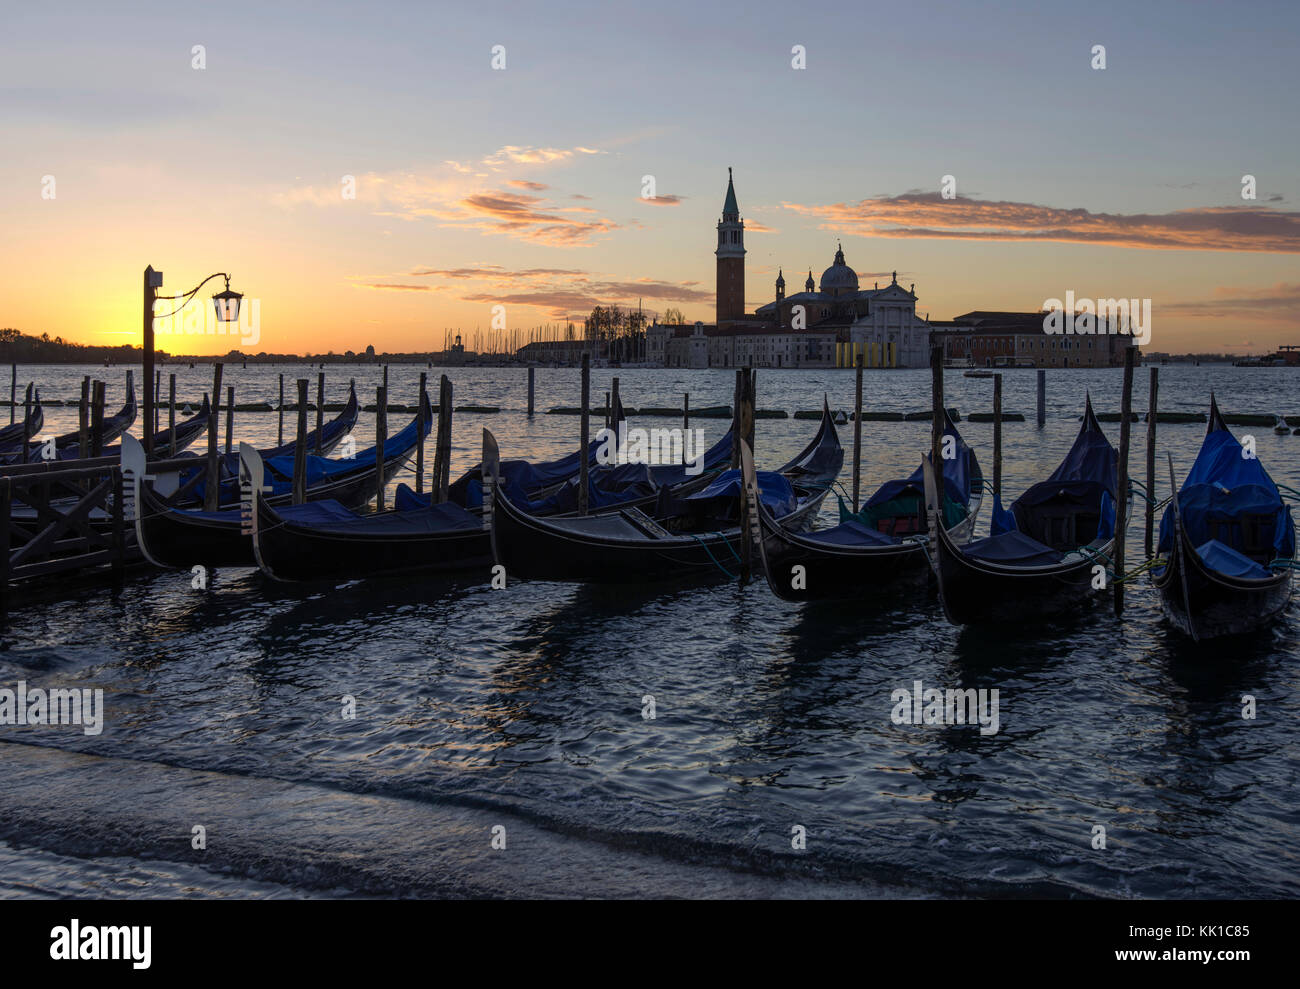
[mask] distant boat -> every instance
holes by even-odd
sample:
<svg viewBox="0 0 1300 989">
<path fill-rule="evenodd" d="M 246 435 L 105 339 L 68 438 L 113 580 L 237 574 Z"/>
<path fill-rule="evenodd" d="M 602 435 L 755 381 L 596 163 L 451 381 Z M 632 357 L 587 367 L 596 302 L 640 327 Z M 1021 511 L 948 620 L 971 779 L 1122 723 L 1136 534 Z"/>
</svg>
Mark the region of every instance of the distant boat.
<svg viewBox="0 0 1300 989">
<path fill-rule="evenodd" d="M 994 376 L 994 372 L 987 369 L 972 369 L 964 372 L 964 377 L 971 378 L 990 378 Z"/>
</svg>

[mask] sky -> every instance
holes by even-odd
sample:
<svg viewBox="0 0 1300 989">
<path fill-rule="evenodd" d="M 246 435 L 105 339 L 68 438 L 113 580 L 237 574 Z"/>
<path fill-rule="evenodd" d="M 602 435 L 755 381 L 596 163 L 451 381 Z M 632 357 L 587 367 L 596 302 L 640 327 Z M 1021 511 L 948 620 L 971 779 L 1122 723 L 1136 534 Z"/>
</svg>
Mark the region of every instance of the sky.
<svg viewBox="0 0 1300 989">
<path fill-rule="evenodd" d="M 140 342 L 142 269 L 162 269 L 165 294 L 181 293 L 218 270 L 258 308 L 256 353 L 441 350 L 447 328 L 490 334 L 495 315 L 511 330 L 581 319 L 596 304 L 682 310 L 688 319 L 714 319 L 714 241 L 730 166 L 747 232 L 747 309 L 770 302 L 779 268 L 794 292 L 830 264 L 839 241 L 862 282 L 915 283 L 919 313 L 941 320 L 971 310 L 1035 310 L 1054 297 L 1152 299 L 1152 351 L 1265 352 L 1300 339 L 1300 59 L 1300 3 L 926 3 L 606 3 L 131 3 L 129 15 L 98 4 L 6 4 L 0 60 L 0 327 L 101 345 Z M 228 335 L 161 333 L 157 346 L 175 353 L 218 354 L 240 344 Z M 1253 176 L 1255 199 L 1243 198 L 1244 176 Z"/>
</svg>

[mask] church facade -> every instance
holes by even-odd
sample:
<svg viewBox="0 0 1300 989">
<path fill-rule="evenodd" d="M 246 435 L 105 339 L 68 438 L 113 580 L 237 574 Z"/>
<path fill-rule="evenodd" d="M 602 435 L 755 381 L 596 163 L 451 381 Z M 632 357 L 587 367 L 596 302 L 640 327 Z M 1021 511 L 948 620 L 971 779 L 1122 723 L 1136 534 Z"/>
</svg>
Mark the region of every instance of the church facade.
<svg viewBox="0 0 1300 989">
<path fill-rule="evenodd" d="M 774 285 L 774 298 L 751 314 L 744 311 L 745 261 L 744 226 L 730 173 L 716 246 L 716 320 L 714 324 L 652 324 L 647 331 L 647 359 L 668 367 L 851 367 L 860 355 L 866 367 L 922 367 L 928 363 L 930 325 L 916 314 L 915 285 L 905 289 L 897 283 L 896 272 L 889 286 L 861 289 L 857 273 L 847 263 L 841 245 L 817 284 L 809 270 L 803 291 L 788 295 L 782 269 Z"/>
</svg>

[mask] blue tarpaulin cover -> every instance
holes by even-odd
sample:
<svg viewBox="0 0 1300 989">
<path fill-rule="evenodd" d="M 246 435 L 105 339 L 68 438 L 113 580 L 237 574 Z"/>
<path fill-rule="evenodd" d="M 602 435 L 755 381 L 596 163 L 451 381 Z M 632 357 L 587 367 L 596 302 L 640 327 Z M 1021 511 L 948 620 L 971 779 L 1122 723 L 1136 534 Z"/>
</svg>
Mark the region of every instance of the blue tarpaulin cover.
<svg viewBox="0 0 1300 989">
<path fill-rule="evenodd" d="M 972 452 L 949 419 L 945 421 L 944 435 L 956 438 L 956 457 L 942 461 L 943 481 L 945 497 L 963 506 L 970 500 L 972 483 L 971 471 Z M 924 496 L 923 466 L 919 466 L 907 479 L 897 479 L 885 482 L 867 501 L 863 507 L 869 509 L 904 495 Z"/>
<path fill-rule="evenodd" d="M 1063 554 L 1018 531 L 1009 531 L 972 541 L 963 548 L 964 554 L 969 557 L 996 563 L 1021 566 L 1050 565 L 1061 562 Z"/>
<path fill-rule="evenodd" d="M 576 452 L 556 461 L 539 465 L 522 460 L 501 461 L 498 471 L 504 491 L 513 503 L 530 514 L 576 510 L 577 500 L 576 482 L 581 463 Z M 589 507 L 605 507 L 654 494 L 657 487 L 668 487 L 696 475 L 688 474 L 685 465 L 648 466 L 640 464 L 604 466 L 596 464 L 596 454 L 601 442 L 594 440 L 590 447 L 590 470 Z M 482 507 L 481 466 L 476 466 L 449 486 L 448 499 L 469 508 Z M 729 431 L 704 454 L 702 472 L 715 470 L 730 460 L 732 435 Z M 418 495 L 408 489 L 408 497 L 399 507 L 413 508 L 431 503 L 431 494 Z M 538 491 L 571 480 L 572 490 L 561 489 L 549 496 L 538 499 Z"/>
<path fill-rule="evenodd" d="M 797 505 L 796 497 L 790 481 L 779 472 L 757 471 L 757 483 L 761 501 L 777 519 L 791 513 Z M 734 469 L 724 472 L 701 491 L 686 496 L 682 501 L 689 504 L 713 501 L 736 501 L 740 495 L 743 483 L 741 471 Z"/>
<path fill-rule="evenodd" d="M 873 529 L 854 519 L 849 519 L 832 528 L 804 534 L 804 538 L 817 542 L 835 545 L 853 546 L 874 545 L 895 545 L 902 541 L 887 534 Z"/>
<path fill-rule="evenodd" d="M 1086 406 L 1081 428 L 1069 452 L 1048 479 L 1031 486 L 1005 510 L 996 496 L 990 526 L 991 537 L 1024 530 L 1021 519 L 1032 529 L 1035 510 L 1049 505 L 1059 509 L 1088 509 L 1096 506 L 1099 522 L 1096 534 L 1082 543 L 1109 540 L 1114 533 L 1117 483 L 1117 454 L 1097 422 L 1089 401 Z"/>
<path fill-rule="evenodd" d="M 305 475 L 307 487 L 366 468 L 373 468 L 376 461 L 376 446 L 357 452 L 352 458 L 329 458 L 310 455 L 305 458 Z M 295 457 L 291 456 L 276 456 L 263 460 L 264 474 L 263 486 L 271 489 L 266 493 L 271 496 L 291 493 Z M 406 427 L 386 440 L 383 450 L 385 460 L 390 460 L 414 448 L 421 433 L 427 436 L 431 415 L 425 415 L 423 431 L 418 416 Z M 238 499 L 238 487 L 235 479 L 239 461 L 238 454 L 229 454 L 222 458 L 221 501 L 227 502 Z M 206 475 L 193 489 L 195 499 L 203 500 L 206 488 Z M 182 475 L 182 484 L 194 474 L 187 472 Z"/>
<path fill-rule="evenodd" d="M 1210 568 L 1220 573 L 1240 578 L 1259 579 L 1267 579 L 1272 577 L 1271 571 L 1218 540 L 1211 539 L 1196 547 L 1197 554 Z"/>
<path fill-rule="evenodd" d="M 1295 537 L 1290 508 L 1283 501 L 1275 484 L 1256 456 L 1243 456 L 1243 448 L 1229 430 L 1221 425 L 1207 433 L 1197 457 L 1179 492 L 1178 502 L 1183 524 L 1193 545 L 1202 546 L 1209 542 L 1221 542 L 1224 535 L 1231 538 L 1230 548 L 1237 553 L 1247 548 L 1244 544 L 1246 516 L 1272 520 L 1266 523 L 1273 556 L 1289 560 L 1295 554 Z M 1173 545 L 1174 512 L 1171 504 L 1161 519 L 1159 553 L 1168 555 Z M 1210 554 L 1230 566 L 1236 565 L 1213 547 Z"/>
</svg>

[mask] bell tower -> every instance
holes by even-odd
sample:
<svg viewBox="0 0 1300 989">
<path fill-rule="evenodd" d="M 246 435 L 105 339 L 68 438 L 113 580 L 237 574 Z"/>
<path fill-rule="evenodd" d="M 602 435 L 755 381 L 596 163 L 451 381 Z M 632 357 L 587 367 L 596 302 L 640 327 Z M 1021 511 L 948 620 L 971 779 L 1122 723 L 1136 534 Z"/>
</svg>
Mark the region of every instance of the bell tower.
<svg viewBox="0 0 1300 989">
<path fill-rule="evenodd" d="M 744 261 L 745 251 L 743 239 L 744 227 L 740 215 L 730 169 L 729 178 L 721 221 L 717 224 L 718 240 L 715 254 L 717 259 L 716 320 L 719 326 L 727 321 L 743 317 L 745 313 L 744 292 Z"/>
</svg>

